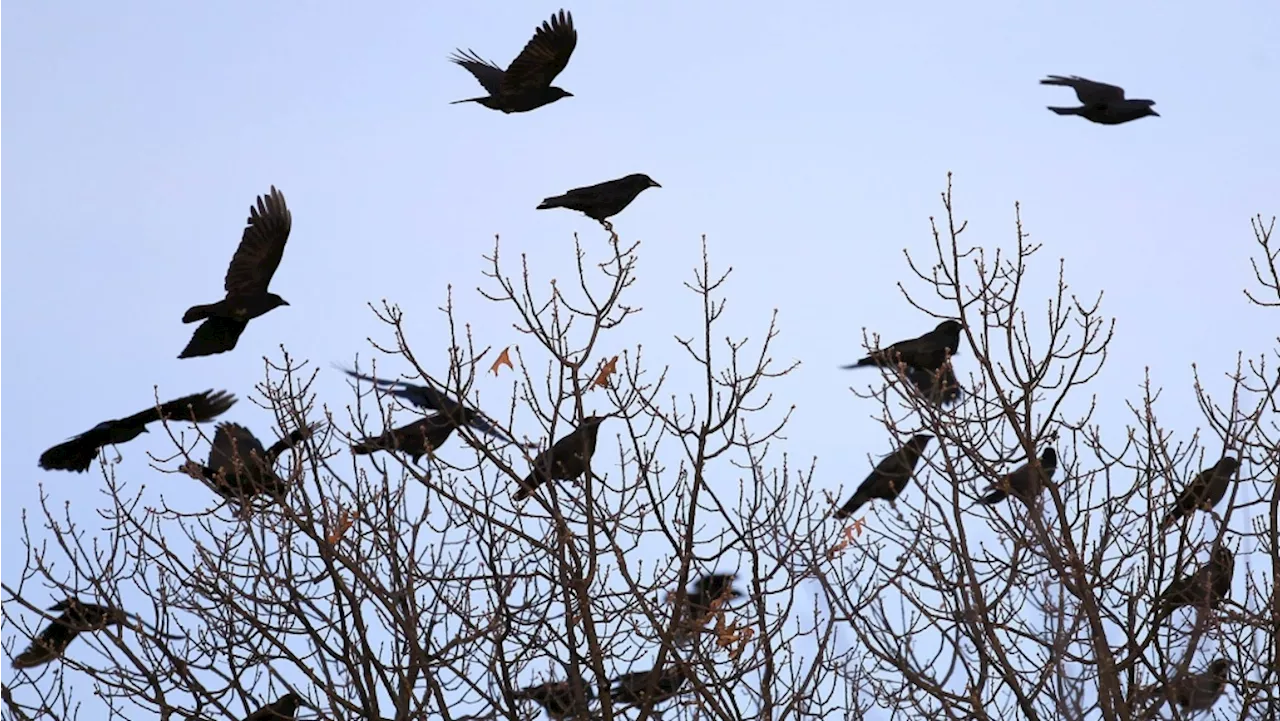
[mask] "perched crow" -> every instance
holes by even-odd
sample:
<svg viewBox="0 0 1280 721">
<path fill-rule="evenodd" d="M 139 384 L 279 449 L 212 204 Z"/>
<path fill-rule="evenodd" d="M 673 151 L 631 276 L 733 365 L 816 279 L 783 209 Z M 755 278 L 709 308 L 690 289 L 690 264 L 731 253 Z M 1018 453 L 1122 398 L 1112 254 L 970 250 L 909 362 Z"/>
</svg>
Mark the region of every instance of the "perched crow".
<svg viewBox="0 0 1280 721">
<path fill-rule="evenodd" d="M 913 437 L 895 452 L 882 459 L 857 489 L 852 497 L 840 508 L 833 512 L 832 517 L 839 519 L 849 518 L 866 503 L 873 499 L 895 501 L 911 480 L 918 461 L 933 437 L 924 433 Z"/>
<path fill-rule="evenodd" d="M 589 686 L 581 686 L 581 694 L 576 694 L 569 681 L 548 682 L 520 689 L 513 694 L 514 698 L 520 700 L 531 700 L 538 704 L 546 711 L 548 716 L 556 721 L 588 717 L 589 713 L 588 705 L 594 697 L 594 690 Z"/>
<path fill-rule="evenodd" d="M 295 721 L 297 712 L 300 707 L 311 707 L 298 693 L 289 692 L 274 702 L 260 708 L 249 715 L 243 721 Z"/>
<path fill-rule="evenodd" d="M 897 342 L 885 348 L 875 351 L 851 365 L 841 366 L 845 369 L 872 366 L 896 367 L 899 362 L 923 371 L 937 371 L 942 367 L 948 356 L 957 353 L 963 324 L 954 320 L 947 320 L 938 324 L 935 329 L 916 338 Z"/>
<path fill-rule="evenodd" d="M 148 430 L 145 425 L 163 419 L 206 422 L 225 412 L 236 402 L 235 396 L 224 391 L 215 392 L 211 390 L 173 400 L 124 418 L 102 422 L 91 429 L 63 443 L 46 450 L 39 459 L 39 467 L 49 470 L 87 471 L 103 446 L 125 444 Z"/>
<path fill-rule="evenodd" d="M 537 455 L 533 462 L 530 474 L 522 481 L 521 486 L 514 494 L 514 500 L 522 500 L 530 496 L 539 485 L 550 480 L 572 481 L 583 475 L 587 468 L 587 463 L 595 453 L 599 428 L 605 417 L 601 416 L 589 416 L 584 418 L 580 426 L 554 443 L 549 449 Z"/>
<path fill-rule="evenodd" d="M 233 423 L 220 423 L 216 429 L 207 465 L 201 465 L 193 461 L 184 464 L 183 470 L 193 477 L 206 480 L 216 492 L 229 500 L 240 502 L 259 495 L 277 498 L 284 496 L 288 490 L 286 482 L 274 472 L 274 464 L 279 455 L 311 435 L 317 429 L 314 425 L 295 430 L 287 437 L 278 441 L 269 449 L 264 449 L 263 444 L 246 427 Z"/>
<path fill-rule="evenodd" d="M 1224 456 L 1212 467 L 1202 470 L 1178 496 L 1173 506 L 1160 524 L 1160 530 L 1163 532 L 1180 518 L 1191 514 L 1198 510 L 1209 510 L 1222 501 L 1225 496 L 1232 478 L 1241 463 L 1236 458 L 1229 456 Z"/>
<path fill-rule="evenodd" d="M 383 388 L 388 394 L 401 398 L 417 407 L 438 412 L 450 420 L 456 426 L 468 426 L 479 432 L 509 443 L 517 442 L 497 428 L 496 424 L 481 412 L 457 401 L 444 392 L 431 385 L 419 385 L 397 380 L 385 380 L 340 367 L 347 375 L 363 380 L 369 381 Z"/>
<path fill-rule="evenodd" d="M 747 595 L 732 586 L 737 574 L 708 574 L 697 580 L 694 589 L 687 592 L 684 606 L 680 611 L 675 630 L 676 642 L 683 642 L 693 639 L 712 618 L 715 602 L 725 604 Z M 674 599 L 677 594 L 669 593 L 667 598 Z"/>
<path fill-rule="evenodd" d="M 1145 691 L 1144 695 L 1148 700 L 1158 697 L 1169 698 L 1187 711 L 1203 711 L 1211 708 L 1221 696 L 1228 682 L 1227 675 L 1232 663 L 1229 659 L 1222 658 L 1212 661 L 1205 671 L 1198 673 L 1187 673 L 1176 678 L 1166 687 L 1156 686 Z"/>
<path fill-rule="evenodd" d="M 1055 448 L 1051 446 L 1044 449 L 1036 464 L 1036 469 L 1030 461 L 1004 476 L 991 486 L 987 494 L 977 501 L 982 505 L 994 505 L 1004 500 L 1007 496 L 1012 495 L 1029 506 L 1042 491 L 1045 484 L 1055 475 L 1058 458 Z"/>
<path fill-rule="evenodd" d="M 676 665 L 671 665 L 661 671 L 654 669 L 624 674 L 615 679 L 609 695 L 616 703 L 639 706 L 644 705 L 655 705 L 676 697 L 689 682 L 688 676 Z"/>
<path fill-rule="evenodd" d="M 81 633 L 101 630 L 111 625 L 125 625 L 133 615 L 112 607 L 86 603 L 74 598 L 69 598 L 52 606 L 47 610 L 63 612 L 40 632 L 23 652 L 13 659 L 12 666 L 16 669 L 25 669 L 39 666 L 62 656 L 69 644 Z"/>
<path fill-rule="evenodd" d="M 578 211 L 603 224 L 607 219 L 622 211 L 642 192 L 651 187 L 662 187 L 658 183 L 645 174 L 632 174 L 621 178 L 589 186 L 572 189 L 562 195 L 544 199 L 537 209 L 565 208 Z"/>
<path fill-rule="evenodd" d="M 1212 554 L 1210 561 L 1196 569 L 1192 574 L 1177 578 L 1160 594 L 1156 601 L 1156 623 L 1170 614 L 1177 608 L 1187 606 L 1207 606 L 1212 609 L 1216 608 L 1222 600 L 1229 596 L 1234 572 L 1234 556 L 1229 549 L 1219 546 Z"/>
<path fill-rule="evenodd" d="M 1051 75 L 1039 82 L 1045 85 L 1066 86 L 1074 89 L 1082 107 L 1051 107 L 1047 108 L 1059 115 L 1078 115 L 1092 122 L 1107 125 L 1117 125 L 1147 116 L 1160 116 L 1152 107 L 1156 101 L 1144 99 L 1126 99 L 1124 90 L 1120 87 L 1093 81 L 1077 76 L 1066 77 L 1055 75 Z"/>
<path fill-rule="evenodd" d="M 572 97 L 572 93 L 551 85 L 555 77 L 564 70 L 576 46 L 577 34 L 573 26 L 571 14 L 562 10 L 536 29 L 534 36 L 505 71 L 491 61 L 485 61 L 472 51 L 457 51 L 451 60 L 471 72 L 490 95 L 456 101 L 450 104 L 476 102 L 488 108 L 508 113 L 531 111 L 565 97 Z"/>
<path fill-rule="evenodd" d="M 449 437 L 457 426 L 440 412 L 425 417 L 406 425 L 385 431 L 381 436 L 366 437 L 351 447 L 354 454 L 370 454 L 379 450 L 399 450 L 411 456 L 413 463 L 417 464 L 421 457 L 438 449 Z"/>
<path fill-rule="evenodd" d="M 955 404 L 961 399 L 963 391 L 950 363 L 944 363 L 942 367 L 935 371 L 923 370 L 907 365 L 905 374 L 907 381 L 912 384 L 925 400 L 933 405 L 942 408 Z"/>
<path fill-rule="evenodd" d="M 282 297 L 268 291 L 269 284 L 281 261 L 291 229 L 291 214 L 286 205 L 284 196 L 272 185 L 269 197 L 258 196 L 256 208 L 252 206 L 240 244 L 229 265 L 224 282 L 225 298 L 213 304 L 193 306 L 186 311 L 182 319 L 183 323 L 204 322 L 197 328 L 188 344 L 178 357 L 185 358 L 212 355 L 232 350 L 251 319 L 261 316 L 279 306 L 290 305 Z"/>
</svg>

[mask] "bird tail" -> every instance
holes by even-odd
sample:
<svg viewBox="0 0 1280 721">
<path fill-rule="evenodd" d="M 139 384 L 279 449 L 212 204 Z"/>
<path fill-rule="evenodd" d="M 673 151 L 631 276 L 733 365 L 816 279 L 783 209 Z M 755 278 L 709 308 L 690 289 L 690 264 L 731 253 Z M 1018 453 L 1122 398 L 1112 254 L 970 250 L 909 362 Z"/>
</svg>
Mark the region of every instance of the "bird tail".
<svg viewBox="0 0 1280 721">
<path fill-rule="evenodd" d="M 61 651 L 43 643 L 37 638 L 30 647 L 13 659 L 11 668 L 18 669 L 26 669 L 36 667 L 53 660 L 59 656 Z"/>
<path fill-rule="evenodd" d="M 1085 109 L 1081 107 L 1055 107 L 1049 106 L 1048 109 L 1059 115 L 1078 115 Z"/>
<path fill-rule="evenodd" d="M 207 319 L 215 315 L 217 308 L 217 304 L 210 304 L 208 305 L 197 305 L 190 308 L 185 312 L 181 321 L 185 324 Z"/>
<path fill-rule="evenodd" d="M 841 369 L 852 369 L 876 365 L 876 361 L 871 356 L 867 356 L 852 364 L 842 366 Z"/>
<path fill-rule="evenodd" d="M 546 198 L 537 207 L 536 209 L 550 209 L 563 207 L 567 197 L 562 195 Z"/>
<path fill-rule="evenodd" d="M 536 474 L 532 473 L 521 482 L 521 486 L 513 495 L 513 499 L 519 501 L 523 500 L 531 496 L 541 482 L 540 478 Z"/>
<path fill-rule="evenodd" d="M 380 438 L 366 438 L 352 445 L 351 448 L 353 454 L 360 455 L 371 454 L 384 448 Z"/>
<path fill-rule="evenodd" d="M 836 519 L 845 519 L 850 517 L 860 509 L 870 499 L 860 492 L 856 492 L 852 498 L 841 507 L 832 513 L 832 517 Z"/>
<path fill-rule="evenodd" d="M 1006 492 L 998 488 L 992 490 L 986 495 L 979 499 L 977 503 L 981 505 L 988 506 L 997 504 L 1006 499 L 1008 495 Z"/>
</svg>

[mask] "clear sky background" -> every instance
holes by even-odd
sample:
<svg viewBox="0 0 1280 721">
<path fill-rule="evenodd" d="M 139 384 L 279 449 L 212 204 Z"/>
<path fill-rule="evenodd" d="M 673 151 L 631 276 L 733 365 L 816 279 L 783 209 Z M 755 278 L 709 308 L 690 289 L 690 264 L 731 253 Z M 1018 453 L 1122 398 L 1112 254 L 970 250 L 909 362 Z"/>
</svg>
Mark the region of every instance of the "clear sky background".
<svg viewBox="0 0 1280 721">
<path fill-rule="evenodd" d="M 365 305 L 386 298 L 405 307 L 416 350 L 444 368 L 446 287 L 480 344 L 518 344 L 511 313 L 475 293 L 496 233 L 514 272 L 518 253 L 530 253 L 537 281 L 572 278 L 572 234 L 604 244 L 596 223 L 568 211 L 534 211 L 543 196 L 640 171 L 660 181 L 615 220 L 624 239 L 642 239 L 640 279 L 628 299 L 645 310 L 616 335 L 618 349 L 640 342 L 659 359 L 680 359 L 671 332 L 697 329 L 699 305 L 681 284 L 690 277 L 706 233 L 715 267 L 735 267 L 723 335 L 760 337 L 776 307 L 783 331 L 773 356 L 804 365 L 773 388 L 780 403 L 798 406 L 786 448 L 795 457 L 813 457 L 830 487 L 857 482 L 889 445 L 871 416 L 878 408 L 845 390 L 874 380 L 837 369 L 860 356 L 863 327 L 898 340 L 934 326 L 898 296 L 894 283 L 908 277 L 903 248 L 927 259 L 946 171 L 955 171 L 958 213 L 971 221 L 969 241 L 1011 247 L 1015 200 L 1033 240 L 1046 244 L 1025 303 L 1034 321 L 1041 318 L 1062 256 L 1074 291 L 1087 298 L 1105 290 L 1103 311 L 1120 319 L 1106 371 L 1093 385 L 1103 426 L 1118 433 L 1147 368 L 1166 391 L 1159 410 L 1185 440 L 1201 423 L 1191 386 L 1192 362 L 1219 392 L 1239 350 L 1252 357 L 1274 346 L 1276 319 L 1247 305 L 1252 215 L 1280 210 L 1280 48 L 1280 7 L 1273 2 L 931 3 L 582 3 L 570 7 L 580 35 L 576 53 L 557 83 L 576 95 L 534 112 L 512 116 L 453 101 L 480 95 L 479 84 L 446 56 L 467 46 L 505 66 L 558 6 L 529 3 L 8 2 L 3 17 L 3 571 L 11 585 L 21 574 L 20 519 L 44 491 L 55 500 L 92 500 L 101 476 L 39 471 L 40 451 L 104 420 L 143 410 L 157 385 L 163 400 L 210 388 L 232 390 L 243 399 L 227 416 L 267 436 L 270 416 L 246 399 L 279 345 L 326 368 L 317 390 L 337 410 L 354 398 L 328 363 L 369 357 L 366 337 L 390 338 Z M 292 303 L 252 322 L 233 353 L 178 361 L 194 327 L 179 322 L 187 306 L 221 299 L 223 277 L 253 199 L 274 184 L 284 192 L 294 216 L 292 236 L 271 288 Z M 1049 73 L 1082 75 L 1157 101 L 1158 116 L 1111 128 L 1049 113 L 1047 105 L 1076 105 L 1072 90 L 1037 85 Z M 187 478 L 151 474 L 145 451 L 168 452 L 163 434 L 124 445 L 120 477 L 176 490 Z M 509 394 L 510 374 L 477 382 L 486 396 Z M 205 487 L 190 481 L 192 504 L 214 501 Z"/>
</svg>

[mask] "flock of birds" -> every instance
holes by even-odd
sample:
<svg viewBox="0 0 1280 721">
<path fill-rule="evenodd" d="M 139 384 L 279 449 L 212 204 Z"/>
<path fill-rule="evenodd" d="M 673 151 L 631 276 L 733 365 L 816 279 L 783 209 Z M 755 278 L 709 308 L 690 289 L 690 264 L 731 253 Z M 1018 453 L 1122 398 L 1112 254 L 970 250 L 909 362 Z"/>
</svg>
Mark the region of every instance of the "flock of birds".
<svg viewBox="0 0 1280 721">
<path fill-rule="evenodd" d="M 232 351 L 251 320 L 289 303 L 268 288 L 282 257 L 291 230 L 291 215 L 282 193 L 272 186 L 269 194 L 257 198 L 225 277 L 223 300 L 187 309 L 183 323 L 201 322 L 178 358 L 200 357 Z M 507 113 L 529 112 L 573 94 L 550 84 L 566 66 L 578 40 L 570 14 L 562 10 L 542 25 L 506 70 L 470 51 L 457 53 L 450 59 L 472 73 L 488 95 L 462 100 Z M 260 497 L 278 503 L 290 489 L 273 468 L 278 456 L 316 431 L 316 426 L 300 428 L 267 449 L 245 426 L 226 422 L 217 425 L 207 464 L 189 462 L 183 468 L 232 503 L 245 504 Z M 433 386 L 379 379 L 344 368 L 344 372 L 432 413 L 414 422 L 352 443 L 355 454 L 395 449 L 417 461 L 441 447 L 458 427 L 465 426 L 506 443 L 517 443 L 486 415 Z M 207 422 L 227 412 L 237 400 L 233 394 L 209 391 L 173 400 L 120 419 L 109 420 L 44 452 L 38 461 L 42 469 L 86 472 L 105 447 L 123 444 L 146 432 L 148 424 L 165 419 Z M 883 366 L 896 372 L 928 402 L 943 407 L 959 402 L 962 392 L 951 365 L 964 325 L 947 319 L 926 334 L 879 349 L 846 368 Z M 48 608 L 59 613 L 12 662 L 16 669 L 30 669 L 59 658 L 79 633 L 142 620 L 123 610 L 70 597 Z M 587 472 L 604 416 L 587 416 L 575 429 L 536 456 L 513 498 L 523 500 L 548 481 L 575 481 Z M 1048 108 L 1059 115 L 1077 115 L 1095 123 L 1114 125 L 1157 114 L 1151 100 L 1125 98 L 1124 89 L 1078 77 L 1052 76 L 1040 83 L 1073 88 L 1082 106 Z M 1217 606 L 1229 594 L 1235 561 L 1229 549 L 1216 547 L 1209 563 L 1173 581 L 1156 600 L 1157 622 L 1180 606 Z M 847 519 L 873 498 L 894 502 L 907 486 L 933 436 L 921 433 L 881 461 L 833 517 Z M 580 211 L 613 232 L 608 219 L 624 210 L 644 189 L 661 186 L 645 174 L 634 174 L 544 199 L 537 209 L 564 208 Z M 712 573 L 696 581 L 692 590 L 669 594 L 677 605 L 676 642 L 696 639 L 723 605 L 744 595 L 733 587 L 735 575 Z M 689 681 L 678 665 L 619 675 L 609 690 L 615 704 L 652 705 L 677 696 Z M 1228 456 L 1199 474 L 1178 496 L 1160 527 L 1162 531 L 1197 510 L 1209 510 L 1222 500 L 1240 463 Z M 1011 495 L 1031 508 L 1057 469 L 1057 455 L 1053 446 L 994 483 L 977 502 L 988 506 Z M 556 720 L 583 715 L 594 694 L 588 684 L 553 681 L 518 690 L 512 697 L 537 702 Z M 1177 678 L 1165 692 L 1187 710 L 1210 707 L 1225 687 L 1229 661 L 1219 658 L 1204 672 Z M 306 700 L 293 691 L 249 715 L 245 721 L 292 720 Z"/>
</svg>

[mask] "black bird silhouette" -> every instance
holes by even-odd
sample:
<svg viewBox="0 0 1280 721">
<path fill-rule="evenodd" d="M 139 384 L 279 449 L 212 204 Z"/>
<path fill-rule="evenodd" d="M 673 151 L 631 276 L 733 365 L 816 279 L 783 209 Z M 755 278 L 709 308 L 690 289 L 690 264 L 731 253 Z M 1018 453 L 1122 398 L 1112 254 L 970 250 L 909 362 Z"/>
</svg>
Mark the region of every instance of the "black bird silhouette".
<svg viewBox="0 0 1280 721">
<path fill-rule="evenodd" d="M 705 575 L 697 580 L 693 589 L 687 592 L 684 605 L 680 610 L 675 628 L 675 640 L 680 643 L 693 639 L 713 618 L 715 609 L 747 595 L 732 586 L 737 574 L 714 573 Z M 668 598 L 675 600 L 676 594 L 668 593 Z"/>
<path fill-rule="evenodd" d="M 147 431 L 147 424 L 163 419 L 178 420 L 193 420 L 198 423 L 208 421 L 227 411 L 236 401 L 235 396 L 224 391 L 215 392 L 210 390 L 169 401 L 124 418 L 105 421 L 63 443 L 48 449 L 39 457 L 39 467 L 49 470 L 87 471 L 103 446 L 124 444 Z"/>
<path fill-rule="evenodd" d="M 182 323 L 202 322 L 178 358 L 206 356 L 233 350 L 250 321 L 280 306 L 290 304 L 277 294 L 268 292 L 268 286 L 281 261 L 291 229 L 291 216 L 282 193 L 272 186 L 269 196 L 257 196 L 256 208 L 252 206 L 240 244 L 231 261 L 224 280 L 225 298 L 215 303 L 190 307 L 184 314 Z"/>
<path fill-rule="evenodd" d="M 905 372 L 906 380 L 912 384 L 926 401 L 938 407 L 943 408 L 959 402 L 963 394 L 963 389 L 958 380 L 950 363 L 944 363 L 942 367 L 935 371 L 922 370 L 908 365 Z"/>
<path fill-rule="evenodd" d="M 1050 446 L 1043 450 L 1035 466 L 1029 461 L 1001 478 L 991 486 L 986 495 L 977 501 L 982 505 L 993 505 L 1002 501 L 1011 494 L 1029 506 L 1042 491 L 1045 485 L 1055 474 L 1058 461 L 1057 453 L 1054 447 Z"/>
<path fill-rule="evenodd" d="M 1232 478 L 1240 465 L 1239 459 L 1229 456 L 1224 456 L 1212 467 L 1202 470 L 1179 494 L 1173 506 L 1160 524 L 1160 531 L 1164 531 L 1182 517 L 1191 515 L 1197 510 L 1209 510 L 1222 501 L 1225 496 Z"/>
<path fill-rule="evenodd" d="M 610 692 L 610 696 L 616 703 L 637 706 L 658 704 L 677 696 L 690 680 L 677 665 L 670 665 L 663 670 L 655 669 L 624 674 L 616 678 Z"/>
<path fill-rule="evenodd" d="M 521 486 L 514 494 L 514 500 L 522 500 L 530 496 L 537 487 L 550 480 L 570 481 L 575 480 L 586 472 L 588 462 L 595 453 L 599 428 L 605 416 L 587 416 L 577 428 L 557 441 L 547 450 L 537 455 L 533 461 L 530 474 L 522 481 Z"/>
<path fill-rule="evenodd" d="M 433 452 L 446 442 L 457 426 L 442 413 L 436 413 L 403 426 L 385 431 L 381 436 L 368 436 L 352 446 L 352 452 L 356 454 L 370 454 L 380 450 L 399 450 L 411 456 L 413 463 L 417 464 L 422 456 Z"/>
<path fill-rule="evenodd" d="M 98 631 L 112 625 L 127 625 L 130 620 L 142 621 L 135 615 L 110 606 L 87 603 L 72 596 L 51 606 L 48 610 L 62 613 L 54 619 L 34 638 L 29 646 L 11 662 L 14 669 L 27 669 L 42 665 L 62 656 L 68 646 L 80 633 Z M 159 634 L 171 638 L 177 637 Z"/>
<path fill-rule="evenodd" d="M 313 434 L 319 428 L 317 423 L 294 431 L 268 449 L 244 426 L 234 423 L 223 422 L 216 427 L 207 466 L 193 461 L 184 464 L 183 471 L 196 478 L 206 480 L 215 491 L 228 500 L 242 502 L 255 496 L 266 496 L 277 499 L 287 494 L 288 485 L 274 470 L 274 465 L 280 454 Z"/>
<path fill-rule="evenodd" d="M 266 705 L 251 713 L 244 721 L 295 721 L 297 712 L 300 707 L 311 707 L 302 696 L 293 692 L 289 692 L 274 702 Z"/>
<path fill-rule="evenodd" d="M 901 341 L 875 351 L 853 364 L 841 367 L 847 369 L 871 366 L 896 367 L 899 362 L 923 371 L 936 371 L 942 367 L 948 356 L 957 353 L 963 324 L 954 320 L 947 320 L 938 324 L 935 329 L 916 338 Z"/>
<path fill-rule="evenodd" d="M 578 211 L 603 224 L 611 217 L 622 211 L 642 192 L 651 187 L 662 187 L 646 174 L 632 174 L 624 177 L 589 186 L 571 189 L 562 195 L 550 197 L 543 200 L 537 209 L 565 208 Z"/>
<path fill-rule="evenodd" d="M 1221 696 L 1228 682 L 1228 672 L 1233 664 L 1229 659 L 1222 658 L 1212 661 L 1204 672 L 1181 674 L 1166 686 L 1156 685 L 1146 690 L 1143 695 L 1148 700 L 1158 697 L 1164 697 L 1170 699 L 1182 707 L 1184 711 L 1202 711 L 1211 708 Z"/>
<path fill-rule="evenodd" d="M 584 685 L 580 687 L 581 694 L 576 693 L 568 680 L 557 682 L 548 682 L 523 688 L 513 693 L 513 698 L 520 700 L 530 700 L 540 705 L 551 719 L 559 721 L 590 716 L 588 707 L 595 694 L 592 688 Z"/>
<path fill-rule="evenodd" d="M 1077 115 L 1095 123 L 1107 125 L 1117 125 L 1147 116 L 1160 116 L 1152 107 L 1156 101 L 1144 99 L 1126 99 L 1124 88 L 1090 80 L 1079 76 L 1065 76 L 1051 75 L 1039 82 L 1045 85 L 1064 86 L 1073 88 L 1082 106 L 1078 107 L 1047 107 L 1058 115 Z"/>
<path fill-rule="evenodd" d="M 1220 546 L 1212 552 L 1210 560 L 1190 574 L 1177 578 L 1156 598 L 1156 623 L 1172 613 L 1177 608 L 1187 606 L 1216 608 L 1230 593 L 1234 572 L 1234 556 L 1229 549 Z"/>
<path fill-rule="evenodd" d="M 555 77 L 564 70 L 576 46 L 577 34 L 573 26 L 571 14 L 563 10 L 536 29 L 534 36 L 505 71 L 491 61 L 484 60 L 472 51 L 457 51 L 451 60 L 469 71 L 489 94 L 487 96 L 454 101 L 450 104 L 476 102 L 488 108 L 508 113 L 528 112 L 573 94 L 551 84 Z"/>
<path fill-rule="evenodd" d="M 469 426 L 479 433 L 483 433 L 508 443 L 517 443 L 514 439 L 501 431 L 493 421 L 480 411 L 465 405 L 432 385 L 419 385 L 398 380 L 386 380 L 363 374 L 340 366 L 335 366 L 349 376 L 368 381 L 385 389 L 386 393 L 400 398 L 420 408 L 439 412 L 456 426 Z M 523 447 L 535 447 L 534 443 Z"/>
<path fill-rule="evenodd" d="M 895 501 L 909 483 L 921 456 L 934 436 L 921 434 L 913 437 L 897 450 L 880 461 L 847 502 L 832 514 L 834 518 L 843 519 L 851 516 L 866 503 L 873 499 Z"/>
</svg>

